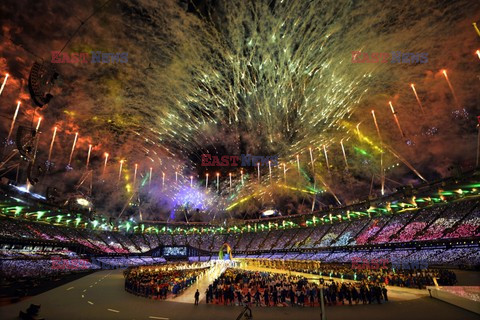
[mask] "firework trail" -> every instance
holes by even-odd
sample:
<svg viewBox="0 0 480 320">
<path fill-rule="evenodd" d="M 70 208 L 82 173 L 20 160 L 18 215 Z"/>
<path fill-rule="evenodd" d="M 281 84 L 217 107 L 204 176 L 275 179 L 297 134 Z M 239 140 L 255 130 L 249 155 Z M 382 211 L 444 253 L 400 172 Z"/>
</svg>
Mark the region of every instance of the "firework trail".
<svg viewBox="0 0 480 320">
<path fill-rule="evenodd" d="M 53 133 L 51 142 L 49 150 L 48 157 L 47 161 L 50 163 L 52 152 L 53 146 L 54 144 L 57 131 L 57 126 L 54 127 L 54 131 Z"/>
<path fill-rule="evenodd" d="M 72 147 L 69 158 L 68 166 L 72 165 L 71 164 L 72 158 L 75 148 L 78 136 L 78 132 L 75 133 L 74 141 L 72 145 Z"/>
<path fill-rule="evenodd" d="M 19 101 L 18 100 L 17 105 L 12 121 L 7 138 L 7 144 L 10 139 L 12 133 L 16 120 L 20 107 L 21 102 Z"/>
<path fill-rule="evenodd" d="M 441 71 L 442 72 L 448 84 L 448 85 L 456 104 L 456 107 L 460 107 L 456 94 L 452 85 L 448 77 L 447 72 L 445 69 Z"/>
<path fill-rule="evenodd" d="M 260 172 L 260 162 L 258 162 L 257 165 L 258 181 L 260 184 L 260 175 L 261 177 Z"/>
<path fill-rule="evenodd" d="M 412 89 L 416 98 L 418 104 L 422 112 L 422 114 L 424 114 L 424 110 L 421 102 L 416 91 L 414 84 L 412 82 L 411 87 Z"/>
<path fill-rule="evenodd" d="M 151 167 L 150 166 L 149 179 L 149 188 L 151 186 L 152 174 L 152 172 L 153 168 Z"/>
<path fill-rule="evenodd" d="M 348 171 L 348 164 L 345 150 L 343 142 L 344 138 L 342 138 L 340 142 L 343 156 L 344 158 L 346 168 Z"/>
<path fill-rule="evenodd" d="M 326 146 L 327 145 L 323 145 L 323 149 L 326 162 L 327 170 L 330 171 L 330 169 L 328 157 Z"/>
<path fill-rule="evenodd" d="M 90 169 L 89 168 L 90 158 L 91 154 L 92 146 L 93 145 L 89 144 L 88 154 L 87 155 L 86 166 L 86 170 Z"/>
<path fill-rule="evenodd" d="M 381 187 L 381 194 L 384 195 L 384 184 L 385 178 L 384 180 L 385 174 L 383 163 L 383 152 L 380 152 L 380 157 L 381 155 L 380 162 L 380 167 Z M 381 145 L 382 146 L 383 146 L 383 142 L 382 138 L 375 114 L 374 110 L 371 111 L 375 125 L 377 132 Z"/>
<path fill-rule="evenodd" d="M 300 176 L 300 166 L 299 155 L 298 154 L 296 155 L 297 169 Z"/>
<path fill-rule="evenodd" d="M 102 176 L 105 176 L 105 173 L 108 160 L 109 154 L 105 152 L 104 154 L 105 158 L 104 164 L 103 167 Z"/>
<path fill-rule="evenodd" d="M 403 138 L 405 137 L 404 133 L 402 129 L 396 113 L 392 104 L 390 100 L 389 103 L 394 119 L 401 136 Z"/>
<path fill-rule="evenodd" d="M 38 120 L 36 128 L 36 132 L 38 132 L 38 130 L 39 130 L 42 119 L 42 117 L 39 117 Z"/>
<path fill-rule="evenodd" d="M 138 168 L 138 164 L 136 162 L 134 168 L 134 174 L 133 185 L 135 188 L 136 182 L 137 172 Z"/>
<path fill-rule="evenodd" d="M 118 178 L 118 182 L 120 182 L 121 178 L 122 171 L 124 160 L 120 160 L 120 164 Z"/>
<path fill-rule="evenodd" d="M 6 75 L 5 73 L 5 77 L 4 80 L 0 89 L 0 97 L 2 93 L 6 84 L 7 80 L 9 76 L 8 72 Z"/>
</svg>

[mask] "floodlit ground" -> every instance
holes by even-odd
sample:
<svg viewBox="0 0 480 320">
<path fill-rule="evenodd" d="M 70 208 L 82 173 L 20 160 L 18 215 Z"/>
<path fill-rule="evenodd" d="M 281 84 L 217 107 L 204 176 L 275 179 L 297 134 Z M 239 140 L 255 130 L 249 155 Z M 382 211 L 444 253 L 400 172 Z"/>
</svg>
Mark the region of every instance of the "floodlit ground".
<svg viewBox="0 0 480 320">
<path fill-rule="evenodd" d="M 41 304 L 40 316 L 48 320 L 55 319 L 178 319 L 235 319 L 241 311 L 241 307 L 229 306 L 207 305 L 203 302 L 198 306 L 193 306 L 193 295 L 188 296 L 189 292 L 178 300 L 188 302 L 189 298 L 191 303 L 152 300 L 132 295 L 124 291 L 124 281 L 121 269 L 112 271 L 101 271 L 87 276 L 37 296 L 18 303 L 0 308 L 0 318 L 5 320 L 17 318 L 19 310 L 25 310 L 30 303 Z M 430 319 L 441 320 L 460 319 L 464 320 L 478 319 L 477 315 L 441 301 L 432 299 L 424 294 L 418 294 L 417 290 L 401 289 L 390 289 L 390 302 L 386 304 L 359 305 L 327 307 L 327 320 L 365 319 L 374 320 L 394 319 L 425 320 Z M 320 308 L 276 307 L 252 307 L 254 319 L 320 319 Z M 202 287 L 202 278 L 199 283 Z"/>
</svg>

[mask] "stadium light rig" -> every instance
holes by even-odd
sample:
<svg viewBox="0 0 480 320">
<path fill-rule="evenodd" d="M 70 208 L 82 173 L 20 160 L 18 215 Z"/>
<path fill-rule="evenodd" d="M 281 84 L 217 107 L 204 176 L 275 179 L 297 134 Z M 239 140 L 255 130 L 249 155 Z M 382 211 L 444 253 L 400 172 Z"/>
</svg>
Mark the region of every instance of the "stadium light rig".
<svg viewBox="0 0 480 320">
<path fill-rule="evenodd" d="M 33 197 L 37 199 L 45 200 L 47 199 L 43 196 L 42 195 L 31 192 L 24 186 L 19 186 L 11 185 L 13 188 L 22 193 L 27 193 Z"/>
<path fill-rule="evenodd" d="M 78 198 L 77 201 L 78 204 L 85 207 L 89 207 L 91 206 L 91 202 L 84 198 Z"/>
</svg>

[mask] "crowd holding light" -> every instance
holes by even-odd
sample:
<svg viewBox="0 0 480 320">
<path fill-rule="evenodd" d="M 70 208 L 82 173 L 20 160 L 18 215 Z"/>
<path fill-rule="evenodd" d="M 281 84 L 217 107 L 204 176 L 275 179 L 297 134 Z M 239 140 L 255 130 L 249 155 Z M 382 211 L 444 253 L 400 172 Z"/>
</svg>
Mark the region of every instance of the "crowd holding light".
<svg viewBox="0 0 480 320">
<path fill-rule="evenodd" d="M 352 114 L 352 107 L 343 102 L 349 100 L 358 102 L 367 90 L 360 92 L 359 81 L 348 76 L 333 76 L 335 85 L 331 88 L 312 75 L 316 74 L 321 69 L 325 72 L 322 76 L 330 72 L 340 74 L 328 64 L 320 67 L 312 59 L 314 52 L 304 52 L 305 56 L 299 55 L 289 66 L 295 70 L 305 69 L 312 79 L 306 86 L 303 93 L 298 96 L 293 87 L 289 90 L 275 91 L 272 95 L 265 98 L 254 108 L 247 106 L 246 111 L 247 118 L 239 119 L 240 113 L 232 110 L 230 114 L 236 122 L 244 121 L 246 128 L 253 128 L 258 119 L 265 120 L 270 143 L 276 134 L 274 128 L 286 126 L 288 132 L 295 123 L 287 118 L 286 122 L 277 123 L 278 119 L 283 119 L 283 115 L 275 119 L 276 111 L 280 115 L 287 114 L 290 104 L 297 103 L 302 110 L 299 119 L 301 134 L 304 138 L 301 142 L 282 151 L 283 173 L 283 184 L 287 184 L 287 172 L 291 164 L 296 161 L 299 178 L 306 177 L 299 183 L 310 184 L 309 180 L 313 179 L 313 189 L 317 184 L 317 180 L 330 191 L 340 204 L 341 202 L 327 185 L 333 183 L 323 175 L 325 169 L 329 173 L 334 172 L 336 164 L 331 162 L 335 158 L 335 145 L 339 144 L 346 170 L 349 170 L 349 163 L 353 166 L 355 159 L 346 159 L 351 145 L 344 145 L 345 138 L 348 141 L 355 129 L 352 124 L 347 129 L 344 125 L 344 119 Z M 244 172 L 240 172 L 240 179 L 231 172 L 228 175 L 228 181 L 220 178 L 218 172 L 216 184 L 217 193 L 225 194 L 229 192 L 232 197 L 226 202 L 227 206 L 239 199 L 245 198 L 245 194 L 256 188 L 262 189 L 267 187 L 267 182 L 282 181 L 281 171 L 273 173 L 269 162 L 268 178 L 265 172 L 261 172 L 259 163 L 257 163 L 257 185 L 253 186 L 254 179 L 245 179 Z M 160 129 L 152 129 L 151 131 L 161 136 L 167 133 L 181 141 L 189 140 L 189 132 L 204 134 L 198 130 L 200 124 L 215 123 L 219 120 L 212 115 L 206 115 L 200 121 L 190 117 L 183 122 L 175 116 L 175 122 L 159 121 L 165 126 Z M 219 92 L 214 96 L 205 96 L 205 92 L 217 87 L 216 83 L 217 79 L 207 72 L 199 70 L 203 77 L 201 86 L 207 89 L 198 91 L 199 87 L 193 86 L 190 94 L 204 98 L 208 101 L 220 99 L 222 106 L 231 102 L 233 106 L 237 103 L 231 100 L 231 92 L 236 92 L 239 96 L 246 97 L 247 88 L 253 85 L 249 79 L 243 79 L 244 82 L 236 83 L 232 90 Z M 379 140 L 379 146 L 375 146 L 371 140 L 369 144 L 376 150 L 380 152 L 380 163 L 381 195 L 385 194 L 385 168 L 391 159 L 386 157 L 382 148 L 386 149 L 420 177 L 419 173 L 399 152 L 384 144 L 374 112 L 372 113 Z M 406 137 L 391 101 L 388 102 L 401 138 Z M 311 171 L 302 171 L 300 156 L 304 157 L 307 153 L 307 147 L 310 158 Z M 446 69 L 439 70 L 443 74 L 458 107 L 459 103 Z M 326 164 L 325 168 L 314 157 L 312 146 L 316 146 L 315 150 L 323 152 Z M 168 168 L 162 168 L 162 190 L 166 189 L 170 176 Z M 47 163 L 51 163 L 57 130 L 55 125 L 49 151 Z M 78 135 L 76 131 L 67 166 L 71 166 L 76 147 Z M 409 84 L 423 114 L 424 109 L 414 84 Z M 360 142 L 367 142 L 368 137 L 360 133 L 360 125 L 363 120 L 356 125 L 356 132 Z M 8 136 L 10 138 L 20 107 L 20 101 L 18 103 Z M 323 97 L 318 96 L 317 87 L 332 91 L 334 95 L 327 94 Z M 330 132 L 334 129 L 342 134 L 341 138 L 335 136 L 329 140 L 324 139 Z M 178 166 L 175 172 L 175 183 L 179 186 L 178 173 L 182 174 L 186 167 Z M 234 69 L 241 73 L 248 70 L 245 64 L 234 65 Z M 267 68 L 271 62 L 267 61 L 262 66 L 262 70 L 268 74 L 276 68 Z M 180 98 L 177 111 L 184 112 L 187 104 Z M 105 152 L 105 159 L 101 178 L 105 179 L 108 154 Z M 92 149 L 92 144 L 89 144 L 86 166 L 88 171 Z M 135 164 L 133 179 L 133 185 L 136 189 L 136 182 L 139 166 Z M 291 88 L 291 79 L 287 77 L 278 81 L 286 81 L 286 88 Z M 1 95 L 9 77 L 7 72 L 0 90 Z M 288 39 L 282 40 L 276 38 L 275 46 L 287 43 Z M 291 26 L 292 30 L 305 29 L 305 25 Z M 123 167 L 122 159 L 120 166 L 118 179 L 120 183 Z M 320 113 L 312 106 L 325 105 Z M 209 177 L 206 173 L 205 186 L 208 191 Z M 150 167 L 149 186 L 154 178 Z M 190 175 L 190 187 L 194 187 L 194 178 Z M 187 149 L 197 148 L 195 144 L 189 143 Z M 37 132 L 43 119 L 40 117 L 37 124 Z M 214 110 L 207 106 L 205 115 Z M 369 78 L 372 74 L 364 73 L 362 78 Z M 234 188 L 237 182 L 241 183 L 242 188 Z M 282 8 L 284 14 L 293 8 Z M 173 123 L 179 127 L 174 130 L 170 130 Z M 154 143 L 150 136 L 145 141 Z M 279 105 L 278 110 L 273 109 L 272 105 Z M 255 43 L 256 36 L 252 36 L 251 42 Z M 474 53 L 480 57 L 480 49 Z M 221 191 L 223 185 L 230 187 Z M 173 154 L 165 145 L 164 149 Z M 257 194 L 264 194 L 263 189 Z M 259 87 L 267 83 L 259 83 Z M 292 180 L 292 184 L 299 182 Z M 329 159 L 328 152 L 332 153 Z M 311 39 L 314 44 L 316 39 Z M 162 161 L 158 154 L 157 158 Z M 185 128 L 190 130 L 179 130 Z M 221 103 L 214 103 L 213 106 Z M 306 115 L 312 116 L 309 119 Z"/>
</svg>

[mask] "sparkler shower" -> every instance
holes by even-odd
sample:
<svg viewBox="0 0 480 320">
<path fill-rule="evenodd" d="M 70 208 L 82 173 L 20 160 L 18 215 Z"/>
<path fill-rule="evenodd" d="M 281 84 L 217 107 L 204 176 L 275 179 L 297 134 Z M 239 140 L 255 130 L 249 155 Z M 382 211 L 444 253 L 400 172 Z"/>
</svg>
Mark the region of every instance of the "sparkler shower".
<svg viewBox="0 0 480 320">
<path fill-rule="evenodd" d="M 26 0 L 0 4 L 2 26 L 0 50 L 0 102 L 2 113 L 0 133 L 5 143 L 19 125 L 36 127 L 38 134 L 37 163 L 55 162 L 33 190 L 40 194 L 53 185 L 66 192 L 73 190 L 86 170 L 93 170 L 92 193 L 97 210 L 116 217 L 124 207 L 132 215 L 141 211 L 143 219 L 154 220 L 183 219 L 183 215 L 171 215 L 178 206 L 198 207 L 204 214 L 199 220 L 255 217 L 268 205 L 282 212 L 298 213 L 351 202 L 368 197 L 370 188 L 376 196 L 394 192 L 398 181 L 404 184 L 416 184 L 450 175 L 451 166 L 467 168 L 475 164 L 477 141 L 476 117 L 480 114 L 478 37 L 471 23 L 479 20 L 480 4 L 475 1 L 438 2 L 390 1 L 380 7 L 356 1 L 229 1 L 123 0 L 107 2 L 101 6 L 93 0 L 70 3 L 45 1 L 49 13 L 39 16 Z M 128 63 L 88 64 L 54 64 L 61 78 L 51 92 L 54 97 L 45 108 L 36 109 L 28 94 L 27 81 L 32 63 L 49 57 L 51 51 L 60 49 L 67 43 L 63 52 L 128 52 Z M 201 154 L 240 154 L 279 155 L 280 170 L 259 166 L 210 168 L 201 166 Z M 428 63 L 351 63 L 352 51 L 367 52 L 428 52 Z M 19 183 L 26 184 L 26 168 L 20 168 Z M 1 161 L 5 160 L 14 147 L 6 146 Z M 79 23 L 93 14 L 86 23 Z"/>
</svg>

